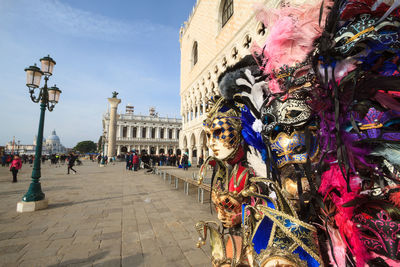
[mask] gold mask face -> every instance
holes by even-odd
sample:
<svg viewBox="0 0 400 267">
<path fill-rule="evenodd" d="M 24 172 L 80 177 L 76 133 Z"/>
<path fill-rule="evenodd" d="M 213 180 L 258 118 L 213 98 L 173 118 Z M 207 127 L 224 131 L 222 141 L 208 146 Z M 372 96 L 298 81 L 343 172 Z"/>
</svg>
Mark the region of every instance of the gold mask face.
<svg viewBox="0 0 400 267">
<path fill-rule="evenodd" d="M 218 218 L 222 223 L 225 227 L 230 228 L 237 225 L 241 223 L 241 204 L 237 199 L 233 197 L 228 194 L 224 194 L 220 195 L 212 191 L 212 202 L 215 204 Z"/>
<path fill-rule="evenodd" d="M 236 149 L 240 142 L 240 134 L 234 126 L 232 122 L 235 119 L 225 118 L 220 118 L 218 117 L 213 120 L 210 127 L 205 127 L 208 139 L 208 145 L 212 150 L 215 156 L 219 159 L 223 160 L 230 157 Z"/>
<path fill-rule="evenodd" d="M 226 105 L 224 99 L 220 98 L 208 112 L 208 116 L 203 123 L 208 139 L 208 146 L 213 152 L 216 158 L 222 160 L 232 159 L 240 144 L 241 140 L 241 127 L 240 114 L 239 110 Z"/>
</svg>

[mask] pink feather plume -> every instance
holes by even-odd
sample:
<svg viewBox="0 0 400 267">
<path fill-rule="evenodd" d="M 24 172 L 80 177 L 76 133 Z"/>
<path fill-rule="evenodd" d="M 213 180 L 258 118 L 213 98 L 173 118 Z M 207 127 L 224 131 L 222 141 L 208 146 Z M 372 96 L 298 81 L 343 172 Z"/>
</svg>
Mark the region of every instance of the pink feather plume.
<svg viewBox="0 0 400 267">
<path fill-rule="evenodd" d="M 354 209 L 354 207 L 343 207 L 344 204 L 357 198 L 361 187 L 361 181 L 359 177 L 355 176 L 350 176 L 350 184 L 351 192 L 347 192 L 347 184 L 337 164 L 331 166 L 330 170 L 327 171 L 322 174 L 321 184 L 318 192 L 325 196 L 330 195 L 332 200 L 337 208 L 337 212 L 335 216 L 335 222 L 341 235 L 343 241 L 348 243 L 347 245 L 352 252 L 356 259 L 357 267 L 363 267 L 365 264 L 371 257 L 359 238 L 360 234 L 358 229 L 352 220 Z M 341 196 L 339 196 L 330 192 L 335 189 L 340 192 Z"/>
<path fill-rule="evenodd" d="M 321 25 L 319 25 L 319 20 L 321 1 L 313 5 L 306 4 L 298 7 L 292 6 L 276 10 L 272 9 L 268 10 L 263 9 L 258 11 L 257 18 L 264 23 L 264 25 L 270 29 L 263 52 L 265 60 L 264 64 L 266 73 L 271 73 L 271 71 L 280 67 L 285 64 L 291 66 L 298 62 L 304 61 L 309 52 L 313 49 L 313 43 L 315 39 L 321 35 L 323 27 L 324 17 L 321 21 Z M 255 44 L 252 52 L 259 52 L 261 48 L 257 48 Z"/>
</svg>

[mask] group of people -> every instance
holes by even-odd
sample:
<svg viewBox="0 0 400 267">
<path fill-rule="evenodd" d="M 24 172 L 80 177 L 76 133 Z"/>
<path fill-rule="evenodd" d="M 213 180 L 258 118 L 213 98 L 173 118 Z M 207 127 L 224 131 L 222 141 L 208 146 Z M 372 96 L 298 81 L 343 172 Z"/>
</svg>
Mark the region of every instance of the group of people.
<svg viewBox="0 0 400 267">
<path fill-rule="evenodd" d="M 13 154 L 9 154 L 3 153 L 0 157 L 0 162 L 2 167 L 6 167 L 5 166 L 9 167 L 9 166 L 13 160 L 14 156 Z M 32 155 L 26 155 L 24 154 L 19 156 L 21 160 L 24 164 L 28 164 L 26 163 L 32 164 L 33 162 L 34 156 Z"/>
<path fill-rule="evenodd" d="M 22 167 L 22 166 L 28 162 L 32 166 L 34 158 L 33 156 L 32 158 L 32 162 L 23 159 L 29 158 L 25 155 L 21 155 L 23 156 L 17 155 L 4 155 L 1 157 L 6 157 L 6 159 L 12 158 L 2 166 L 6 165 L 9 166 L 9 169 L 12 174 L 12 183 L 14 183 L 18 182 L 17 176 L 19 171 Z M 53 163 L 52 159 L 59 158 L 63 158 L 62 162 L 67 162 L 67 174 L 70 174 L 70 171 L 73 171 L 76 175 L 77 171 L 73 168 L 77 163 L 78 162 L 80 162 L 79 157 L 73 153 L 71 153 L 67 156 L 65 155 L 57 157 L 47 156 L 42 156 L 41 161 L 42 165 L 46 160 L 48 157 L 51 161 L 51 164 L 57 164 L 58 160 L 54 162 Z M 78 163 L 78 165 L 80 164 L 82 163 Z"/>
<path fill-rule="evenodd" d="M 152 168 L 156 166 L 173 166 L 180 167 L 186 170 L 190 167 L 190 163 L 188 159 L 188 155 L 186 151 L 183 155 L 165 154 L 161 153 L 160 155 L 154 154 L 150 155 L 146 153 L 139 154 L 134 150 L 129 152 L 125 155 L 126 167 L 127 170 L 132 170 L 136 171 L 142 168 L 148 168 L 146 169 Z M 201 156 L 198 162 L 201 166 L 203 158 Z M 101 160 L 101 156 L 99 157 L 99 164 Z"/>
<path fill-rule="evenodd" d="M 140 162 L 139 161 L 139 157 L 135 151 L 131 151 L 133 152 L 128 152 L 126 156 L 126 169 L 128 170 L 132 170 L 132 167 L 134 171 L 138 171 Z"/>
<path fill-rule="evenodd" d="M 214 155 L 207 158 L 200 170 L 199 183 L 203 180 L 209 165 L 213 166 L 211 185 L 211 197 L 220 223 L 200 221 L 195 225 L 199 235 L 199 247 L 205 244 L 209 236 L 211 247 L 212 266 L 313 266 L 383 266 L 400 266 L 400 18 L 400 0 L 311 0 L 301 5 L 287 3 L 276 9 L 258 7 L 257 17 L 268 29 L 269 33 L 263 45 L 252 44 L 251 53 L 232 66 L 227 67 L 218 79 L 219 96 L 213 98 L 203 124 L 208 137 L 208 145 Z"/>
</svg>

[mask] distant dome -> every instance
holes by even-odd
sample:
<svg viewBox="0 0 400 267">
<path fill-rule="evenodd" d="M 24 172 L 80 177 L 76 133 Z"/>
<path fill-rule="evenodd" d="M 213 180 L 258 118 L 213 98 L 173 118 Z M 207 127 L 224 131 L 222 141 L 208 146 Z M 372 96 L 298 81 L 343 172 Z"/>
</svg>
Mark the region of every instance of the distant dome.
<svg viewBox="0 0 400 267">
<path fill-rule="evenodd" d="M 58 143 L 60 143 L 60 139 L 59 138 L 56 134 L 56 132 L 57 131 L 53 130 L 51 135 L 48 137 L 46 141 L 48 142 L 50 141 L 54 141 Z"/>
</svg>

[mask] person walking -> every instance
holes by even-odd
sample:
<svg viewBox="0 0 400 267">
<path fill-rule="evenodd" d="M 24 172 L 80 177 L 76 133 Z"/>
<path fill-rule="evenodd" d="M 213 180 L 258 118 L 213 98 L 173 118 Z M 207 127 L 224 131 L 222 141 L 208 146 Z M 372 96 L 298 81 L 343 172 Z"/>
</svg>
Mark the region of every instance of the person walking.
<svg viewBox="0 0 400 267">
<path fill-rule="evenodd" d="M 73 169 L 74 164 L 75 166 L 76 156 L 71 153 L 69 157 L 68 164 L 67 174 L 70 174 L 70 170 L 74 171 L 75 175 L 77 172 L 77 171 Z"/>
<path fill-rule="evenodd" d="M 137 171 L 139 166 L 139 158 L 137 154 L 135 153 L 134 153 L 132 158 L 132 162 L 134 170 L 135 171 Z"/>
<path fill-rule="evenodd" d="M 132 161 L 131 163 L 132 158 L 131 156 L 131 152 L 129 152 L 125 155 L 126 159 L 125 157 L 126 163 L 126 170 L 130 170 L 133 168 L 131 167 Z"/>
<path fill-rule="evenodd" d="M 12 183 L 16 183 L 17 181 L 17 176 L 18 170 L 22 168 L 22 163 L 20 158 L 18 157 L 20 156 L 15 155 L 14 158 L 11 163 L 10 170 L 12 172 L 13 178 Z"/>
<path fill-rule="evenodd" d="M 199 168 L 203 165 L 204 161 L 202 154 L 199 158 L 198 162 L 198 166 Z"/>
<path fill-rule="evenodd" d="M 181 164 L 183 168 L 183 170 L 188 170 L 188 164 L 189 162 L 188 158 L 188 154 L 189 153 L 185 152 L 182 157 L 181 160 Z"/>
</svg>

